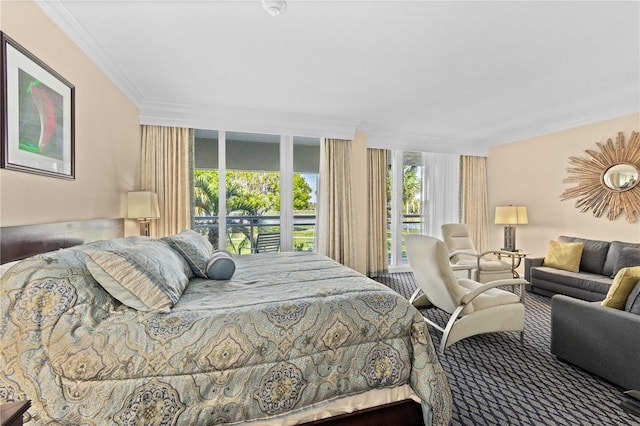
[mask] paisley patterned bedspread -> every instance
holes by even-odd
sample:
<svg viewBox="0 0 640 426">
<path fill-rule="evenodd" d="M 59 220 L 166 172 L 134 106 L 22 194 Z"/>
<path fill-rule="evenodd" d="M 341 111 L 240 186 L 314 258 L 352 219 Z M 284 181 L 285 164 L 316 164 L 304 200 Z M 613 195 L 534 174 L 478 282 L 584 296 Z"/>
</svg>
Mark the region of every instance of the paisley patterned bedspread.
<svg viewBox="0 0 640 426">
<path fill-rule="evenodd" d="M 267 253 L 235 257 L 236 271 L 231 281 L 220 281 L 192 278 L 182 296 L 169 313 L 140 312 L 119 303 L 95 281 L 85 266 L 85 251 L 126 246 L 137 238 L 129 238 L 98 242 L 45 254 L 19 262 L 3 275 L 0 290 L 1 322 L 0 326 L 1 348 L 0 401 L 32 400 L 31 424 L 105 424 L 200 425 L 247 422 L 268 418 L 276 419 L 290 412 L 376 388 L 393 387 L 409 383 L 421 399 L 426 420 L 432 424 L 447 424 L 451 414 L 451 394 L 422 317 L 401 295 L 323 256 L 309 253 Z"/>
</svg>

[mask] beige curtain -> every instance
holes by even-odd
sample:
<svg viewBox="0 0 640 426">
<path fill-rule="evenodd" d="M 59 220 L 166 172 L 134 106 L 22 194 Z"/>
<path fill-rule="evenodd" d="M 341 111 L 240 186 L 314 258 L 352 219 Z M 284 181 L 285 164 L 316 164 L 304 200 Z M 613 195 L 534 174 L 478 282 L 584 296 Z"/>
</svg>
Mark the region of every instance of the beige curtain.
<svg viewBox="0 0 640 426">
<path fill-rule="evenodd" d="M 462 222 L 467 224 L 469 228 L 471 238 L 475 246 L 477 251 L 482 252 L 488 250 L 489 241 L 488 228 L 488 203 L 487 186 L 486 157 L 461 156 L 461 196 Z"/>
<path fill-rule="evenodd" d="M 369 202 L 367 230 L 367 275 L 374 276 L 384 273 L 388 270 L 387 239 L 387 190 L 386 186 L 387 164 L 387 151 L 382 149 L 367 149 L 368 171 L 368 194 Z"/>
<path fill-rule="evenodd" d="M 330 257 L 348 267 L 355 268 L 356 264 L 356 253 L 352 193 L 351 170 L 351 140 L 324 139 L 321 144 L 320 159 L 320 178 L 317 240 L 319 253 Z"/>
<path fill-rule="evenodd" d="M 161 237 L 174 234 L 191 227 L 192 217 L 193 161 L 193 130 L 184 128 L 143 125 L 142 130 L 141 163 L 141 189 L 157 193 L 160 212 L 160 219 L 151 221 L 150 232 L 151 237 Z"/>
</svg>

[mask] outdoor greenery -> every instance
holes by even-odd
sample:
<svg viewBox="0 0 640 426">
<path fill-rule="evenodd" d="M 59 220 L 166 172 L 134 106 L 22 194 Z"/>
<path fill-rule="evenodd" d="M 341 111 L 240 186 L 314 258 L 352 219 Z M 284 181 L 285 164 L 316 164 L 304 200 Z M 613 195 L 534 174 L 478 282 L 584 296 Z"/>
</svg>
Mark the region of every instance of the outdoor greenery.
<svg viewBox="0 0 640 426">
<path fill-rule="evenodd" d="M 280 191 L 279 174 L 274 172 L 226 171 L 226 204 L 227 216 L 279 216 L 280 208 Z M 219 175 L 217 170 L 196 170 L 194 174 L 194 196 L 196 216 L 217 216 L 219 211 L 219 199 L 218 195 Z M 421 222 L 420 217 L 405 217 L 421 214 L 421 179 L 419 166 L 404 164 L 403 169 L 403 181 L 402 206 L 405 224 Z M 293 177 L 293 201 L 295 214 L 315 214 L 316 207 L 312 200 L 312 189 L 301 174 L 296 173 Z M 251 228 L 242 222 L 228 227 L 227 249 L 236 252 L 250 252 Z M 307 250 L 313 246 L 315 226 L 309 227 L 297 227 L 294 231 L 294 249 L 299 250 Z M 387 174 L 387 200 L 391 201 L 391 174 Z M 217 233 L 204 230 L 213 244 L 217 246 Z M 419 227 L 403 226 L 403 233 L 419 232 Z M 277 232 L 277 227 L 263 226 L 262 232 Z"/>
<path fill-rule="evenodd" d="M 277 215 L 280 210 L 280 193 L 279 174 L 273 172 L 226 171 L 226 209 L 229 215 L 263 216 L 273 214 Z M 218 188 L 219 184 L 219 175 L 217 170 L 194 170 L 194 195 L 196 216 L 218 216 L 219 206 Z M 314 207 L 311 202 L 312 196 L 312 189 L 300 174 L 296 173 L 293 177 L 293 202 L 295 211 L 303 211 L 310 210 Z"/>
<path fill-rule="evenodd" d="M 279 216 L 280 206 L 280 191 L 279 174 L 272 172 L 226 171 L 226 204 L 227 216 Z M 218 216 L 219 210 L 219 174 L 217 170 L 194 170 L 194 199 L 196 216 Z M 228 237 L 224 248 L 235 253 L 250 253 L 252 244 L 256 237 L 254 233 L 254 223 L 241 219 L 235 224 L 230 224 L 227 229 Z M 296 173 L 293 177 L 293 197 L 294 211 L 299 214 L 310 213 L 315 215 L 315 203 L 312 203 L 312 189 L 302 175 Z M 296 250 L 308 250 L 313 246 L 315 227 L 309 228 L 303 227 L 294 231 L 294 246 Z M 206 236 L 215 247 L 219 247 L 218 241 L 217 226 L 212 224 L 201 228 L 201 232 Z M 273 226 L 258 225 L 257 232 L 277 232 L 279 225 Z"/>
<path fill-rule="evenodd" d="M 418 166 L 410 165 L 403 165 L 403 181 L 402 208 L 403 214 L 407 215 L 420 214 L 421 210 L 421 191 L 422 187 L 421 176 L 419 175 L 420 169 Z M 392 193 L 391 178 L 391 167 L 389 165 L 387 175 L 387 214 L 390 218 Z"/>
</svg>

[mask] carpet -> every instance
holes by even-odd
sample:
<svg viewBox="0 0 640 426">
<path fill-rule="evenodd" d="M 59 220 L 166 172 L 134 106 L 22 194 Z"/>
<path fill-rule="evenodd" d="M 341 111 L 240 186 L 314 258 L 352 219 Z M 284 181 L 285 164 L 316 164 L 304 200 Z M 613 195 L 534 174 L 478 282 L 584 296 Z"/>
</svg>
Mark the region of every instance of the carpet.
<svg viewBox="0 0 640 426">
<path fill-rule="evenodd" d="M 440 358 L 451 388 L 453 400 L 453 412 L 452 425 L 640 425 L 640 419 L 623 411 L 619 404 L 625 397 L 619 388 L 579 368 L 558 360 L 550 351 L 550 299 L 526 292 L 525 335 L 524 344 L 520 344 L 518 332 L 492 333 L 470 337 L 448 347 Z M 380 276 L 375 279 L 408 298 L 417 286 L 412 273 L 395 273 Z M 431 319 L 442 325 L 446 323 L 446 317 L 436 308 L 421 311 Z M 434 345 L 439 348 L 441 333 L 429 326 Z"/>
</svg>

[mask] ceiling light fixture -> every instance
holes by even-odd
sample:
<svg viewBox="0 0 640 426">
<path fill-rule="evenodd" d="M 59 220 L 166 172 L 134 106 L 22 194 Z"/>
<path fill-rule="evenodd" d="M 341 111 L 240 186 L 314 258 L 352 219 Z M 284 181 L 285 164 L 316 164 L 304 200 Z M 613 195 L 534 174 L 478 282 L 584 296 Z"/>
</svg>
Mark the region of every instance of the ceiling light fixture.
<svg viewBox="0 0 640 426">
<path fill-rule="evenodd" d="M 285 12 L 287 5 L 286 0 L 262 0 L 263 7 L 269 14 L 273 16 L 277 16 Z"/>
</svg>

